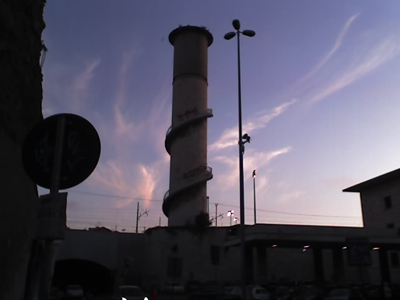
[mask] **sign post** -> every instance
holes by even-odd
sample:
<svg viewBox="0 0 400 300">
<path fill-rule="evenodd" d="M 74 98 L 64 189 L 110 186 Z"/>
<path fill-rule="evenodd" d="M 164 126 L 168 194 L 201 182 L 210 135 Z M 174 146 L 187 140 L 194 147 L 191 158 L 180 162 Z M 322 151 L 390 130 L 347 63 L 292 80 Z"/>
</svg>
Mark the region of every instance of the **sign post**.
<svg viewBox="0 0 400 300">
<path fill-rule="evenodd" d="M 40 208 L 38 214 L 35 247 L 31 258 L 33 270 L 29 271 L 31 284 L 26 291 L 28 299 L 36 299 L 39 291 L 40 299 L 47 300 L 49 296 L 57 248 L 61 240 L 65 238 L 66 220 L 67 193 L 59 193 L 59 189 L 66 189 L 74 186 L 85 180 L 94 171 L 100 156 L 100 140 L 97 132 L 90 122 L 79 116 L 72 114 L 57 114 L 43 120 L 34 127 L 25 139 L 22 151 L 22 160 L 27 175 L 39 186 L 50 189 L 50 194 L 40 196 Z"/>
<path fill-rule="evenodd" d="M 40 196 L 40 206 L 37 218 L 36 235 L 36 239 L 43 240 L 63 240 L 65 236 L 66 222 L 66 213 L 67 197 L 67 193 L 59 193 L 55 194 L 49 194 Z"/>
</svg>

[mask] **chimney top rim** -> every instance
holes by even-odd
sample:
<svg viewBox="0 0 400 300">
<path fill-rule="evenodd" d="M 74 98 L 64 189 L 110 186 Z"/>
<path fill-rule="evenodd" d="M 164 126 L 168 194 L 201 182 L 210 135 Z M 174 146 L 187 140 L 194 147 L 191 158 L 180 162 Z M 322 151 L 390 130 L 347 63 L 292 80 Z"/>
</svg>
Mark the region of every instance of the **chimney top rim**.
<svg viewBox="0 0 400 300">
<path fill-rule="evenodd" d="M 206 35 L 208 42 L 208 46 L 210 46 L 211 45 L 213 41 L 213 37 L 212 35 L 207 28 L 203 26 L 199 27 L 200 26 L 194 26 L 189 25 L 185 26 L 180 26 L 172 31 L 169 36 L 169 40 L 172 45 L 174 45 L 174 42 L 177 35 L 183 32 L 191 31 L 196 32 L 202 33 Z"/>
</svg>

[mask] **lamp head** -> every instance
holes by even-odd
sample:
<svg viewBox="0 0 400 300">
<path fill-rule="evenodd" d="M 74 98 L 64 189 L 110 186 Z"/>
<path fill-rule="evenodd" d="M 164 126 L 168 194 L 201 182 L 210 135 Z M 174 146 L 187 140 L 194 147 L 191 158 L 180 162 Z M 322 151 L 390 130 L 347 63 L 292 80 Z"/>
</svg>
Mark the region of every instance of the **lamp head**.
<svg viewBox="0 0 400 300">
<path fill-rule="evenodd" d="M 240 21 L 238 19 L 234 19 L 236 20 L 233 20 L 232 24 L 235 30 L 239 30 L 240 28 Z"/>
<path fill-rule="evenodd" d="M 251 30 L 245 30 L 241 33 L 246 36 L 251 37 L 255 36 L 255 31 Z"/>
<path fill-rule="evenodd" d="M 246 142 L 250 143 L 251 139 L 251 137 L 246 133 L 242 136 L 242 140 L 244 140 L 241 142 L 246 143 Z"/>
<path fill-rule="evenodd" d="M 225 34 L 224 37 L 226 40 L 229 40 L 233 38 L 236 34 L 235 32 L 229 32 Z"/>
</svg>

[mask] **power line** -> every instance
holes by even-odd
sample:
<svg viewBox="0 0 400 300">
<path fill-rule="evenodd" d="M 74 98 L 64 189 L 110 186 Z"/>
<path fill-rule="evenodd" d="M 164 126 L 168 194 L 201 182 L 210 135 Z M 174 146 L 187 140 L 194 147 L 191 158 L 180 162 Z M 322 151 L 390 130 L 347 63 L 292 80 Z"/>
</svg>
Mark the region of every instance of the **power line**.
<svg viewBox="0 0 400 300">
<path fill-rule="evenodd" d="M 132 197 L 115 195 L 104 194 L 89 192 L 72 190 L 67 192 L 84 194 L 102 197 L 114 198 L 125 199 L 129 199 L 139 201 L 162 202 L 163 202 L 163 200 L 155 199 L 149 199 L 136 197 Z M 257 211 L 262 211 L 272 213 L 284 214 L 289 215 L 299 216 L 316 217 L 339 218 L 357 219 L 361 217 L 355 216 L 336 216 L 328 215 L 312 214 L 298 213 L 286 212 L 270 210 L 257 209 Z M 233 205 L 229 204 L 219 203 L 220 205 L 228 207 L 232 207 L 239 208 L 239 206 L 237 205 Z M 253 208 L 249 207 L 245 207 L 246 210 L 253 210 Z M 121 208 L 112 208 L 118 210 Z M 216 204 L 211 202 L 210 202 L 210 204 Z M 131 210 L 129 209 L 125 209 L 124 207 L 124 210 Z M 88 208 L 91 209 L 93 208 Z"/>
<path fill-rule="evenodd" d="M 102 197 L 114 198 L 123 199 L 127 199 L 141 201 L 150 201 L 159 202 L 163 202 L 163 200 L 153 199 L 149 199 L 136 197 L 124 196 L 114 195 L 104 194 L 89 192 L 73 190 L 70 190 L 67 192 L 72 193 L 76 193 L 90 195 Z"/>
<path fill-rule="evenodd" d="M 113 228 L 117 227 L 120 228 L 133 229 L 136 227 L 131 224 L 122 224 L 121 222 L 117 222 L 100 220 L 93 220 L 93 221 L 74 219 L 68 219 L 68 226 L 72 227 L 73 226 L 88 227 L 103 226 Z M 343 225 L 337 224 L 332 224 L 328 222 L 318 221 L 309 222 L 294 220 L 289 221 L 277 220 L 270 220 L 268 223 L 260 222 L 266 224 L 289 225 L 314 225 L 337 226 L 362 226 L 362 223 L 358 222 L 354 222 L 350 225 L 349 223 L 341 224 Z M 158 222 L 149 222 L 147 226 L 139 226 L 139 228 L 150 228 L 158 226 Z M 225 227 L 229 225 L 223 225 L 220 227 Z"/>
<path fill-rule="evenodd" d="M 361 217 L 355 216 L 339 216 L 325 215 L 313 214 L 295 213 L 278 211 L 270 210 L 258 209 L 257 207 L 257 211 L 262 211 L 266 212 L 283 214 L 292 215 L 304 216 L 311 217 L 322 217 L 341 218 L 359 218 Z M 228 207 L 232 207 L 239 208 L 239 206 L 238 205 L 234 205 L 219 203 L 221 205 Z M 253 208 L 249 207 L 245 207 L 246 210 L 253 210 Z"/>
<path fill-rule="evenodd" d="M 135 213 L 135 209 L 123 208 L 108 208 L 80 206 L 78 207 L 71 207 L 67 209 L 71 212 L 78 213 L 87 213 L 81 210 L 86 209 L 92 212 L 94 211 L 99 214 L 104 214 L 113 215 L 113 216 L 117 215 L 122 218 L 127 215 Z M 298 213 L 286 212 L 270 210 L 261 209 L 257 209 L 257 211 L 268 213 L 280 214 L 287 215 L 297 216 L 312 217 L 337 218 L 348 219 L 358 219 L 361 217 L 353 216 L 344 216 L 328 215 L 312 214 Z M 149 213 L 154 216 L 154 213 L 158 213 L 158 215 L 162 213 L 162 208 L 150 208 Z M 235 205 L 234 205 L 225 205 L 223 206 L 239 208 Z M 253 208 L 246 207 L 245 210 L 253 210 Z"/>
</svg>

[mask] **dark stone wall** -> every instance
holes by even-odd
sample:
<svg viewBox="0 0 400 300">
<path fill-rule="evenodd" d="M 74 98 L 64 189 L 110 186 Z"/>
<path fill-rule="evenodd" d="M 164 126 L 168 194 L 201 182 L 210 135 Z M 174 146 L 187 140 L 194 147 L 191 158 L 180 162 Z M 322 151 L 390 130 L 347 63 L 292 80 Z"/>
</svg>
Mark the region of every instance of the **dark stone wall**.
<svg viewBox="0 0 400 300">
<path fill-rule="evenodd" d="M 42 73 L 39 62 L 42 48 L 41 34 L 45 26 L 43 18 L 43 11 L 45 4 L 45 0 L 0 0 L 0 283 L 0 299 L 22 299 L 23 295 L 31 245 L 34 232 L 34 223 L 38 201 L 36 185 L 25 175 L 20 158 L 21 148 L 24 137 L 34 124 L 42 119 L 41 107 L 42 99 Z"/>
</svg>

